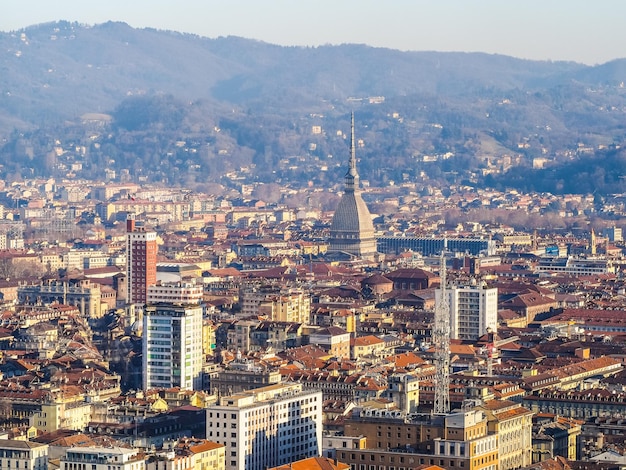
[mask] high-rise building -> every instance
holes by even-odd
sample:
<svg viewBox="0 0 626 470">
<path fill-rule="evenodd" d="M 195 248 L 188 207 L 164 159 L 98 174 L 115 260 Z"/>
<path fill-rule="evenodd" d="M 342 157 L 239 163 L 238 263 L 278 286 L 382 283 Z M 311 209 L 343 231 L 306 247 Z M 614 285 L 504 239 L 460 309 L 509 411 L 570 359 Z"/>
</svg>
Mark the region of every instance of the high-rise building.
<svg viewBox="0 0 626 470">
<path fill-rule="evenodd" d="M 147 296 L 148 286 L 156 284 L 156 275 L 157 253 L 158 249 L 156 232 L 148 230 L 136 223 L 134 214 L 129 214 L 127 221 L 127 242 L 126 246 L 127 252 L 127 304 L 145 304 L 147 300 Z"/>
<path fill-rule="evenodd" d="M 320 456 L 322 449 L 322 391 L 304 391 L 301 384 L 287 384 L 283 383 L 260 388 L 221 398 L 219 404 L 207 407 L 207 428 L 206 439 L 226 445 L 226 470 L 260 470 L 286 464 L 303 458 Z"/>
<path fill-rule="evenodd" d="M 356 165 L 356 158 L 354 128 L 354 114 L 352 114 L 351 125 L 351 150 L 348 170 L 344 178 L 344 193 L 334 214 L 330 228 L 329 247 L 329 252 L 344 252 L 356 257 L 368 260 L 374 259 L 377 253 L 376 239 L 371 215 L 361 195 L 360 180 Z"/>
<path fill-rule="evenodd" d="M 497 332 L 498 288 L 488 288 L 483 285 L 460 286 L 452 285 L 445 289 L 450 313 L 450 339 L 476 340 L 487 333 L 488 329 L 493 332 Z M 440 301 L 441 289 L 436 289 L 436 302 Z"/>
<path fill-rule="evenodd" d="M 143 317 L 143 386 L 144 390 L 152 388 L 164 388 L 179 387 L 183 389 L 197 390 L 202 388 L 202 368 L 203 364 L 202 341 L 202 306 L 198 304 L 186 304 L 158 303 L 146 306 Z"/>
</svg>

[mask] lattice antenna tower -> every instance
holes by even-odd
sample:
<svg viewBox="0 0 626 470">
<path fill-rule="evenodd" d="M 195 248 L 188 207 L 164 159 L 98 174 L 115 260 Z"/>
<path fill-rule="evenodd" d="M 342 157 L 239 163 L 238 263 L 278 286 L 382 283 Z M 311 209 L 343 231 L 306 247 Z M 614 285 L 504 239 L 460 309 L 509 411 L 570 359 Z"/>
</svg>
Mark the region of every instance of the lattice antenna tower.
<svg viewBox="0 0 626 470">
<path fill-rule="evenodd" d="M 447 242 L 444 238 L 444 245 L 440 257 L 440 295 L 436 307 L 435 312 L 433 332 L 433 340 L 435 348 L 435 364 L 436 368 L 435 379 L 435 392 L 433 412 L 435 414 L 442 415 L 450 412 L 450 399 L 449 392 L 450 378 L 449 374 L 450 364 L 450 314 L 446 288 L 447 287 L 446 270 L 446 258 Z"/>
</svg>

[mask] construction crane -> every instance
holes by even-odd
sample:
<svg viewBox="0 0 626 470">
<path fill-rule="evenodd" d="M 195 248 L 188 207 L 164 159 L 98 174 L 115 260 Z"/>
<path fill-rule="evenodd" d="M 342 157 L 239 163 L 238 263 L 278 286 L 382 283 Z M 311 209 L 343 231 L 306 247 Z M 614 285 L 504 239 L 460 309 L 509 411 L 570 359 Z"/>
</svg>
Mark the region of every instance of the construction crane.
<svg viewBox="0 0 626 470">
<path fill-rule="evenodd" d="M 491 377 L 493 374 L 493 365 L 494 361 L 499 357 L 499 347 L 512 342 L 519 340 L 519 336 L 513 336 L 503 339 L 498 339 L 497 334 L 492 331 L 491 328 L 488 328 L 487 333 L 488 341 L 482 349 L 482 350 L 486 357 L 487 361 L 487 376 Z"/>
<path fill-rule="evenodd" d="M 435 393 L 433 409 L 433 413 L 439 415 L 449 414 L 450 408 L 450 400 L 449 391 L 450 379 L 449 375 L 450 363 L 450 315 L 449 306 L 446 289 L 446 264 L 445 253 L 447 246 L 446 240 L 444 238 L 444 245 L 440 257 L 440 295 L 435 310 L 434 323 L 432 336 L 435 348 L 434 359 L 436 368 L 435 377 Z"/>
</svg>

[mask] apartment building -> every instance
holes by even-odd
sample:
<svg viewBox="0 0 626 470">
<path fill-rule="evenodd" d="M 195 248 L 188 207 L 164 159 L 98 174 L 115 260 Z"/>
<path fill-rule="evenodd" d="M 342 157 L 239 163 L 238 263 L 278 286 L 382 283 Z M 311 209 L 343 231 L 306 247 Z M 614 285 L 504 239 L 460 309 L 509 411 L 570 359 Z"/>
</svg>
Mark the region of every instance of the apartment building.
<svg viewBox="0 0 626 470">
<path fill-rule="evenodd" d="M 498 288 L 488 288 L 483 285 L 471 285 L 465 286 L 453 285 L 446 289 L 447 298 L 450 314 L 450 335 L 452 339 L 477 340 L 489 330 L 493 332 L 497 332 Z M 441 302 L 441 289 L 436 289 L 436 303 Z"/>
<path fill-rule="evenodd" d="M 202 308 L 199 304 L 189 304 L 158 303 L 146 306 L 143 318 L 143 386 L 144 390 L 152 388 L 167 388 L 176 387 L 197 390 L 202 388 L 202 367 L 203 363 L 202 340 L 202 329 L 203 325 Z"/>
<path fill-rule="evenodd" d="M 157 234 L 153 231 L 147 230 L 142 226 L 136 225 L 134 214 L 129 214 L 127 221 L 126 247 L 127 265 L 127 304 L 145 304 L 147 300 L 147 294 L 148 286 L 156 284 L 157 245 Z"/>
<path fill-rule="evenodd" d="M 146 464 L 146 470 L 174 470 L 189 469 L 212 470 L 225 470 L 225 446 L 220 444 L 203 439 L 189 438 L 181 438 L 171 451 L 160 453 L 149 458 Z"/>
<path fill-rule="evenodd" d="M 321 455 L 322 446 L 322 393 L 318 391 L 305 391 L 301 384 L 289 384 L 281 383 L 221 398 L 219 404 L 207 407 L 207 439 L 226 445 L 226 470 L 260 470 L 290 463 L 297 460 Z"/>
<path fill-rule="evenodd" d="M 499 440 L 498 447 L 498 459 L 501 470 L 506 470 L 526 467 L 532 463 L 532 442 L 533 412 L 526 408 L 522 407 L 520 403 L 506 400 L 488 400 L 480 408 L 484 410 L 487 416 L 489 433 L 497 435 Z"/>
<path fill-rule="evenodd" d="M 49 448 L 47 444 L 36 443 L 28 441 L 16 440 L 0 439 L 0 467 L 10 469 L 39 470 L 48 470 L 48 454 Z"/>
<path fill-rule="evenodd" d="M 76 470 L 80 469 L 101 470 L 112 470 L 113 468 L 117 470 L 145 470 L 145 461 L 143 456 L 139 454 L 139 450 L 134 448 L 106 447 L 97 447 L 77 447 L 69 448 L 60 460 L 59 466 L 59 470 Z"/>
<path fill-rule="evenodd" d="M 201 304 L 203 297 L 203 286 L 194 282 L 174 281 L 176 282 L 165 282 L 157 281 L 156 285 L 151 285 L 147 287 L 147 304 L 165 302 L 191 304 Z"/>
</svg>

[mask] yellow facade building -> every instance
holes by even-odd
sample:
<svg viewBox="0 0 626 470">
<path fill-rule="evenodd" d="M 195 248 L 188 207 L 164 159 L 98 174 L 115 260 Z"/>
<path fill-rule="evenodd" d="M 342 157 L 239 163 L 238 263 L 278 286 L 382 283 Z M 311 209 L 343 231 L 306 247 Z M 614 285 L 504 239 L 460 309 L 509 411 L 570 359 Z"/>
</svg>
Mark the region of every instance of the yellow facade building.
<svg viewBox="0 0 626 470">
<path fill-rule="evenodd" d="M 499 441 L 498 458 L 501 470 L 506 470 L 524 467 L 532 465 L 532 420 L 533 412 L 523 407 L 518 403 L 506 400 L 489 400 L 481 407 L 487 415 L 489 433 L 498 435 Z"/>
</svg>

